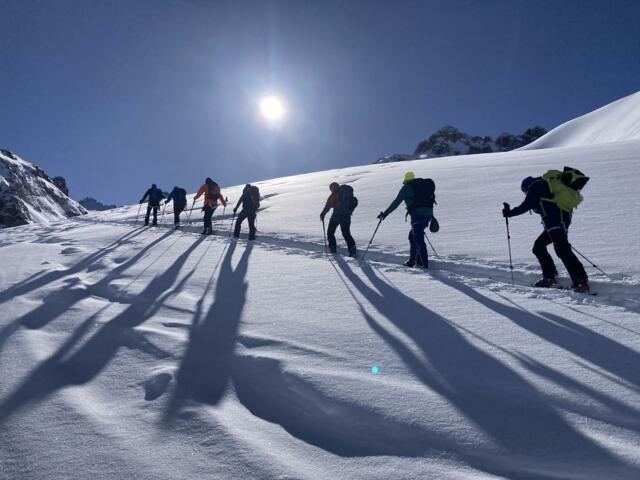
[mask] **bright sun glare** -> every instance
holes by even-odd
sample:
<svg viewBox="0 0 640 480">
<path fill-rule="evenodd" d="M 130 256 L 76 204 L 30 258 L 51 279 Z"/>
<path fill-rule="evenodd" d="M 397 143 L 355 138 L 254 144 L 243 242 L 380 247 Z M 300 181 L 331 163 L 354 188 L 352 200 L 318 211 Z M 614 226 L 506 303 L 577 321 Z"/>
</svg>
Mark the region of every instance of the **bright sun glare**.
<svg viewBox="0 0 640 480">
<path fill-rule="evenodd" d="M 264 98 L 260 101 L 259 108 L 261 116 L 268 122 L 273 124 L 278 122 L 284 117 L 285 113 L 285 109 L 283 103 L 279 97 L 275 96 L 270 96 Z"/>
</svg>

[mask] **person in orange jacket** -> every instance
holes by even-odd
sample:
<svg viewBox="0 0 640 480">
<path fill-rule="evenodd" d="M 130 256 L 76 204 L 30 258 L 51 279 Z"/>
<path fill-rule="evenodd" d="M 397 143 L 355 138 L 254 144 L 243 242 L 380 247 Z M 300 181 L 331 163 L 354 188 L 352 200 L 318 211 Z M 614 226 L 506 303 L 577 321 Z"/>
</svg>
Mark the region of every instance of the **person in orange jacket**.
<svg viewBox="0 0 640 480">
<path fill-rule="evenodd" d="M 204 194 L 204 206 L 202 210 L 204 211 L 204 229 L 202 234 L 212 234 L 212 217 L 214 212 L 218 205 L 218 199 L 226 207 L 226 202 L 221 193 L 219 185 L 210 178 L 207 177 L 204 184 L 199 189 L 194 198 L 194 202 Z"/>
</svg>

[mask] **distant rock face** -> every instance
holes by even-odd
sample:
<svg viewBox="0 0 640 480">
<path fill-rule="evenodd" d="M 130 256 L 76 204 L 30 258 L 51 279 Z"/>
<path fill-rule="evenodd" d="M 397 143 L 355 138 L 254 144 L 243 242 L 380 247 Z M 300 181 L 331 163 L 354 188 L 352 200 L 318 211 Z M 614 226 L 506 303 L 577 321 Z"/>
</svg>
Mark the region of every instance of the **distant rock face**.
<svg viewBox="0 0 640 480">
<path fill-rule="evenodd" d="M 0 228 L 16 226 L 33 222 L 46 223 L 62 218 L 76 216 L 87 213 L 85 209 L 70 198 L 54 184 L 53 180 L 40 168 L 21 159 L 8 150 L 0 150 Z"/>
<path fill-rule="evenodd" d="M 530 128 L 520 135 L 514 135 L 507 133 L 500 134 L 495 141 L 490 137 L 470 136 L 449 125 L 442 128 L 428 138 L 419 143 L 413 154 L 422 158 L 497 152 L 510 151 L 525 146 L 548 132 L 540 126 Z"/>
<path fill-rule="evenodd" d="M 386 163 L 419 159 L 426 158 L 487 153 L 510 151 L 525 146 L 548 132 L 542 127 L 529 128 L 522 135 L 515 135 L 508 133 L 502 133 L 494 140 L 489 136 L 470 136 L 452 126 L 445 126 L 426 139 L 420 142 L 412 155 L 404 154 L 391 154 L 379 159 L 374 163 Z"/>
<path fill-rule="evenodd" d="M 65 195 L 69 196 L 69 190 L 67 186 L 65 178 L 60 176 L 55 176 L 57 177 L 53 177 L 52 182 L 55 186 L 59 188 Z"/>
<path fill-rule="evenodd" d="M 412 160 L 416 158 L 414 155 L 400 154 L 390 154 L 392 155 L 387 155 L 378 159 L 375 163 L 388 163 L 395 162 Z"/>
<path fill-rule="evenodd" d="M 107 205 L 103 204 L 92 197 L 87 197 L 79 201 L 79 204 L 83 206 L 85 209 L 93 211 L 101 211 L 119 208 L 115 205 Z"/>
</svg>

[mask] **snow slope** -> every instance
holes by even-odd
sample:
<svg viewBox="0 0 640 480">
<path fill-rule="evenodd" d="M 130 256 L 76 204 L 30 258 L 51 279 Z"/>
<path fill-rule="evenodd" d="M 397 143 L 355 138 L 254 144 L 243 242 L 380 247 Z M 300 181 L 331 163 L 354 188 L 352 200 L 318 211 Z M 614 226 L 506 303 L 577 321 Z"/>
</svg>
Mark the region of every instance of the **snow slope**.
<svg viewBox="0 0 640 480">
<path fill-rule="evenodd" d="M 161 227 L 146 230 L 135 223 L 138 206 L 125 207 L 39 227 L 20 227 L 0 232 L 0 411 L 0 478 L 99 479 L 343 479 L 541 479 L 634 479 L 640 477 L 640 294 L 640 219 L 636 212 L 639 140 L 588 147 L 548 149 L 356 167 L 259 182 L 263 197 L 257 242 L 229 242 L 230 210 L 216 212 L 218 236 L 201 237 L 201 212 L 193 211 L 194 224 L 179 232 L 168 229 L 169 207 Z M 598 297 L 528 288 L 538 270 L 529 248 L 540 229 L 538 217 L 527 215 L 510 220 L 517 286 L 511 287 L 501 203 L 521 201 L 520 178 L 569 164 L 592 176 L 570 232 L 574 245 L 610 274 L 608 278 L 588 266 Z M 360 201 L 353 220 L 353 233 L 362 250 L 377 224 L 376 214 L 392 201 L 407 168 L 435 179 L 441 232 L 430 237 L 439 254 L 427 273 L 404 269 L 407 228 L 400 208 L 382 224 L 365 263 L 325 256 L 319 215 L 331 181 L 350 182 Z M 222 190 L 234 202 L 242 185 Z"/>
<path fill-rule="evenodd" d="M 539 139 L 524 147 L 519 150 L 531 150 L 547 148 L 592 145 L 604 143 L 633 140 L 640 140 L 640 91 L 616 101 L 587 114 L 569 121 L 557 127 Z"/>
</svg>

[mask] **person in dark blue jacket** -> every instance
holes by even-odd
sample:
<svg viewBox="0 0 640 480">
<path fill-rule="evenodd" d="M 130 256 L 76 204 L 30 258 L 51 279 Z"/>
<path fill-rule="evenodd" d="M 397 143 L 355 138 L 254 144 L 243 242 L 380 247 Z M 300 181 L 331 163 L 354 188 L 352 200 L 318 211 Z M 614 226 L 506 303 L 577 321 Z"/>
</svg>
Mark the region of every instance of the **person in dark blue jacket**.
<svg viewBox="0 0 640 480">
<path fill-rule="evenodd" d="M 548 245 L 553 244 L 556 253 L 565 266 L 571 278 L 575 290 L 585 293 L 589 291 L 588 277 L 582 264 L 573 252 L 571 245 L 568 240 L 568 231 L 572 218 L 572 213 L 562 209 L 553 201 L 554 196 L 550 189 L 547 181 L 541 177 L 527 177 L 522 181 L 521 188 L 526 195 L 524 201 L 518 206 L 512 209 L 506 203 L 502 213 L 505 218 L 518 216 L 531 210 L 541 216 L 544 230 L 534 243 L 532 251 L 541 265 L 543 278 L 536 283 L 535 287 L 557 287 L 557 270 L 554 262 L 547 250 Z"/>
<path fill-rule="evenodd" d="M 186 190 L 175 185 L 173 189 L 169 195 L 166 200 L 165 205 L 173 200 L 174 204 L 174 222 L 175 228 L 178 228 L 180 223 L 180 215 L 187 205 Z"/>
<path fill-rule="evenodd" d="M 156 184 L 152 184 L 152 185 L 146 192 L 140 201 L 142 204 L 148 197 L 148 201 L 147 212 L 145 218 L 145 225 L 149 224 L 150 213 L 153 211 L 153 221 L 152 225 L 155 226 L 157 225 L 157 214 L 160 204 L 161 200 L 164 199 L 164 195 L 162 191 L 157 188 Z"/>
</svg>

